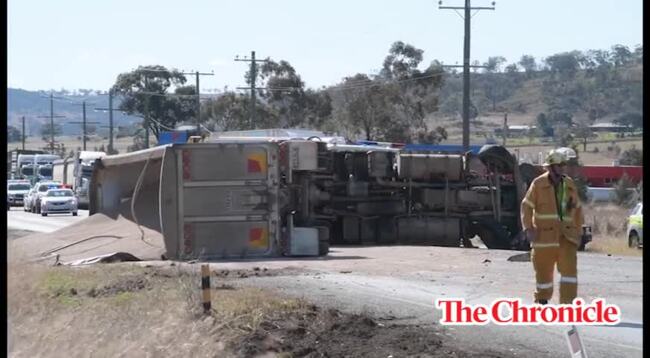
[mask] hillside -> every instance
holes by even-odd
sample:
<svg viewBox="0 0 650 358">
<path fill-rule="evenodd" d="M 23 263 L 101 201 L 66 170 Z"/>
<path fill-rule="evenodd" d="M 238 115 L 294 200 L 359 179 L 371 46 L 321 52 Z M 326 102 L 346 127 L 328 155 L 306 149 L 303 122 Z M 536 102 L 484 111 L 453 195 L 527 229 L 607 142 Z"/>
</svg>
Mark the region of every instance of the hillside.
<svg viewBox="0 0 650 358">
<path fill-rule="evenodd" d="M 81 102 L 87 100 L 86 111 L 86 118 L 88 122 L 100 122 L 96 125 L 99 134 L 109 131 L 103 126 L 108 126 L 109 116 L 107 111 L 95 111 L 94 108 L 108 108 L 108 95 L 95 93 L 86 95 L 65 95 L 55 91 L 54 96 L 60 98 L 53 101 L 54 116 L 65 116 L 65 118 L 55 118 L 56 122 L 62 125 L 63 135 L 76 135 L 81 133 L 81 125 L 69 122 L 81 122 L 83 116 Z M 42 118 L 50 115 L 50 106 L 49 93 L 42 91 L 29 91 L 21 89 L 8 88 L 7 95 L 7 124 L 21 129 L 21 117 L 25 115 L 26 129 L 28 136 L 39 136 L 42 124 L 49 124 L 49 118 Z M 115 110 L 114 115 L 114 126 L 125 126 L 142 121 L 138 117 L 128 116 Z M 114 108 L 119 107 L 119 99 L 114 99 Z"/>
</svg>

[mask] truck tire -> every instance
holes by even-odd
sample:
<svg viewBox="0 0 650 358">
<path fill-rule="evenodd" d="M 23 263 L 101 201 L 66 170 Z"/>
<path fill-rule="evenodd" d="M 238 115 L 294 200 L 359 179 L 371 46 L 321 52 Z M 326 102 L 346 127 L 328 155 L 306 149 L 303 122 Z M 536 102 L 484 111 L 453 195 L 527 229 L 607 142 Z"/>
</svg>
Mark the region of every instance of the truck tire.
<svg viewBox="0 0 650 358">
<path fill-rule="evenodd" d="M 631 248 L 638 248 L 639 246 L 639 237 L 637 233 L 633 231 L 633 232 L 630 233 L 628 240 L 628 246 Z"/>
<path fill-rule="evenodd" d="M 330 245 L 329 240 L 319 240 L 319 256 L 324 256 L 328 254 Z"/>
<path fill-rule="evenodd" d="M 514 170 L 514 166 L 517 165 L 516 160 L 512 154 L 504 147 L 499 145 L 484 145 L 480 150 L 478 154 L 479 159 L 483 162 L 483 164 L 489 167 L 494 167 L 498 168 L 499 172 L 503 174 L 511 174 Z"/>
<path fill-rule="evenodd" d="M 480 219 L 472 224 L 472 232 L 479 236 L 488 249 L 503 249 L 507 250 L 512 249 L 509 238 L 511 237 L 508 232 L 496 222 L 492 220 Z"/>
</svg>

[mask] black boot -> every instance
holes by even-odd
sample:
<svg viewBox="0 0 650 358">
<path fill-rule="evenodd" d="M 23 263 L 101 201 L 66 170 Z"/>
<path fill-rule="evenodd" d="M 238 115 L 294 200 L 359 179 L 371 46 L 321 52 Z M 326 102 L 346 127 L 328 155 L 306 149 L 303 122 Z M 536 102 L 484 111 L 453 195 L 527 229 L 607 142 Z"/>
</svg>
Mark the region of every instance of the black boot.
<svg viewBox="0 0 650 358">
<path fill-rule="evenodd" d="M 548 300 L 544 299 L 540 299 L 542 300 L 537 300 L 536 303 L 541 305 L 545 305 L 548 304 Z"/>
</svg>

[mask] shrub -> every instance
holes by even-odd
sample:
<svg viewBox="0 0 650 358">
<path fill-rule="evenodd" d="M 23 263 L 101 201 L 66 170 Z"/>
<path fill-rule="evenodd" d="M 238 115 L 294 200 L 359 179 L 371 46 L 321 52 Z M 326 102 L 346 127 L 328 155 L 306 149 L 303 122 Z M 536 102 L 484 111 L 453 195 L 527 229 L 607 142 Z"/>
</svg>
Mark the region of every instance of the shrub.
<svg viewBox="0 0 650 358">
<path fill-rule="evenodd" d="M 632 149 L 623 152 L 620 157 L 620 164 L 623 165 L 632 165 L 641 166 L 643 163 L 643 153 L 641 150 L 632 148 Z"/>
</svg>

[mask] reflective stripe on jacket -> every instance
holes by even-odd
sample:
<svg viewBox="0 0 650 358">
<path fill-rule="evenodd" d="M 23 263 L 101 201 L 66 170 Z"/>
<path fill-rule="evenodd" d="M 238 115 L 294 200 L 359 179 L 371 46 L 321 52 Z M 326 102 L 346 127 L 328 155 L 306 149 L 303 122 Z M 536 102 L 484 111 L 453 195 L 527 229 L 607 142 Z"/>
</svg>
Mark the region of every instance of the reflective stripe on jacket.
<svg viewBox="0 0 650 358">
<path fill-rule="evenodd" d="M 533 180 L 521 204 L 521 213 L 522 227 L 526 229 L 533 228 L 537 230 L 537 236 L 536 243 L 540 244 L 559 243 L 559 238 L 563 236 L 576 244 L 580 243 L 581 230 L 584 220 L 581 206 L 573 180 L 566 176 L 563 177 L 564 192 L 562 196 L 564 200 L 560 205 L 556 204 L 557 197 L 553 186 L 549 178 L 548 171 Z M 558 211 L 558 206 L 565 212 L 561 221 Z"/>
</svg>

